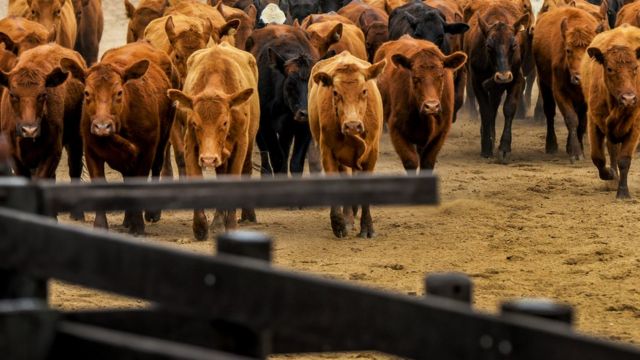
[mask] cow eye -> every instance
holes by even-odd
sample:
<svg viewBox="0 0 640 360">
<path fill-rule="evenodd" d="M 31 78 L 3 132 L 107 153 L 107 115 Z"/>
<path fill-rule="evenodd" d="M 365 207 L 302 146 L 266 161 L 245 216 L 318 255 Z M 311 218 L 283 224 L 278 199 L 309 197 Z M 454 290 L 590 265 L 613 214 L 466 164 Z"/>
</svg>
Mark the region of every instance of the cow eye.
<svg viewBox="0 0 640 360">
<path fill-rule="evenodd" d="M 59 9 L 55 11 L 54 14 L 57 18 L 58 17 L 61 15 L 61 11 Z"/>
<path fill-rule="evenodd" d="M 333 96 L 336 97 L 340 96 L 339 95 L 338 92 L 334 90 L 333 92 Z"/>
<path fill-rule="evenodd" d="M 567 54 L 571 54 L 572 52 L 572 50 L 568 48 L 567 47 L 566 52 Z"/>
<path fill-rule="evenodd" d="M 119 90 L 116 94 L 116 98 L 121 98 L 123 95 L 123 90 Z"/>
<path fill-rule="evenodd" d="M 362 94 L 364 96 L 368 95 L 367 94 L 367 89 L 363 89 Z"/>
<path fill-rule="evenodd" d="M 612 73 L 613 73 L 614 70 L 612 69 L 614 68 L 608 67 L 607 68 L 607 72 Z"/>
<path fill-rule="evenodd" d="M 32 16 L 36 16 L 37 14 L 38 13 L 34 10 L 31 10 L 31 14 Z"/>
<path fill-rule="evenodd" d="M 228 120 L 226 121 L 224 121 L 223 126 L 225 129 L 228 125 Z"/>
</svg>

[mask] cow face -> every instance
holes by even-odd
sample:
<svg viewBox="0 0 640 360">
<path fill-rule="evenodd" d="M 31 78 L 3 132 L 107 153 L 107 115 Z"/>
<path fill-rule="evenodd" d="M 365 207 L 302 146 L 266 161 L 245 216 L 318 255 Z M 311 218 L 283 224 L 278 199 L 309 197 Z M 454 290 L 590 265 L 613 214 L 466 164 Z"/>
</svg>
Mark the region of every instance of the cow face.
<svg viewBox="0 0 640 360">
<path fill-rule="evenodd" d="M 214 93 L 202 93 L 196 96 L 192 97 L 178 90 L 169 90 L 168 95 L 171 100 L 178 102 L 180 108 L 187 112 L 189 130 L 195 135 L 199 154 L 198 160 L 201 168 L 217 168 L 226 162 L 231 153 L 231 149 L 226 149 L 225 144 L 230 131 L 233 112 L 242 111 L 237 107 L 248 101 L 254 91 L 251 87 L 232 94 Z"/>
<path fill-rule="evenodd" d="M 137 9 L 128 0 L 124 0 L 125 7 L 127 16 L 129 19 L 127 37 L 127 43 L 131 43 L 143 38 L 144 38 L 144 32 L 148 24 L 152 21 L 163 16 L 164 9 L 159 10 L 157 9 L 146 7 L 141 7 Z"/>
<path fill-rule="evenodd" d="M 504 84 L 511 83 L 514 79 L 513 69 L 519 68 L 521 61 L 521 43 L 523 40 L 519 34 L 527 29 L 529 22 L 529 15 L 525 14 L 512 25 L 502 22 L 497 22 L 491 25 L 487 24 L 482 17 L 478 17 L 478 24 L 485 38 L 485 46 L 489 60 L 494 71 L 493 81 L 498 84 Z"/>
<path fill-rule="evenodd" d="M 12 52 L 16 55 L 20 55 L 25 51 L 47 43 L 48 42 L 54 42 L 56 38 L 56 31 L 48 32 L 46 30 L 41 24 L 29 21 L 30 31 L 19 38 L 13 39 L 8 35 L 0 31 L 0 43 L 4 43 L 6 50 Z"/>
<path fill-rule="evenodd" d="M 445 53 L 449 53 L 450 50 L 447 38 L 447 34 L 462 34 L 468 30 L 469 26 L 464 23 L 447 23 L 439 10 L 431 8 L 420 3 L 421 7 L 415 11 L 406 11 L 402 13 L 406 20 L 410 25 L 411 29 L 409 33 L 412 37 L 429 41 L 435 44 Z"/>
<path fill-rule="evenodd" d="M 301 21 L 309 15 L 321 13 L 319 0 L 300 0 L 298 1 L 294 1 L 289 3 L 289 12 L 291 19 Z"/>
<path fill-rule="evenodd" d="M 60 61 L 63 69 L 72 73 L 74 77 L 85 83 L 83 113 L 83 117 L 88 118 L 90 122 L 90 134 L 99 137 L 108 137 L 118 133 L 122 125 L 122 114 L 127 102 L 126 83 L 139 79 L 147 72 L 150 62 L 147 60 L 141 60 L 129 66 L 123 71 L 109 64 L 97 64 L 93 66 L 86 72 L 73 60 L 65 58 Z"/>
<path fill-rule="evenodd" d="M 49 89 L 56 87 L 64 83 L 69 75 L 60 68 L 56 68 L 47 74 L 43 74 L 37 69 L 21 67 L 9 73 L 0 72 L 0 85 L 7 89 L 7 93 L 14 116 L 16 120 L 16 136 L 24 138 L 35 138 L 39 136 L 41 132 L 41 123 L 46 114 L 45 108 L 49 95 Z"/>
<path fill-rule="evenodd" d="M 410 72 L 411 76 L 411 85 L 414 103 L 419 107 L 419 111 L 421 115 L 436 115 L 440 114 L 442 110 L 441 99 L 444 86 L 444 78 L 446 70 L 455 71 L 465 64 L 467 57 L 463 52 L 456 52 L 448 56 L 443 56 L 440 52 L 435 49 L 426 49 L 416 53 L 410 58 L 400 54 L 394 54 L 391 59 L 395 65 L 404 68 Z"/>
<path fill-rule="evenodd" d="M 307 104 L 308 82 L 310 72 L 313 62 L 311 58 L 305 55 L 300 55 L 291 59 L 285 59 L 273 49 L 269 48 L 268 51 L 271 65 L 284 76 L 283 91 L 282 96 L 289 110 L 294 116 L 295 120 L 301 122 L 308 122 Z"/>
<path fill-rule="evenodd" d="M 383 60 L 364 69 L 352 64 L 348 64 L 337 68 L 333 76 L 323 72 L 319 72 L 315 74 L 313 79 L 315 83 L 331 89 L 332 103 L 342 134 L 348 136 L 358 136 L 366 131 L 363 119 L 364 119 L 367 108 L 369 96 L 368 91 L 368 81 L 376 78 L 384 69 L 387 61 Z"/>
<path fill-rule="evenodd" d="M 369 57 L 369 61 L 372 62 L 375 54 L 378 48 L 384 43 L 389 40 L 389 36 L 388 27 L 386 23 L 380 22 L 372 22 L 366 29 L 365 42 L 367 53 Z"/>
<path fill-rule="evenodd" d="M 341 40 L 343 32 L 343 24 L 339 23 L 335 24 L 327 33 L 323 35 L 319 30 L 323 30 L 323 26 L 321 22 L 317 25 L 312 25 L 306 30 L 309 36 L 310 42 L 315 49 L 317 49 L 320 56 L 324 56 L 329 50 L 331 46 L 337 43 Z"/>
<path fill-rule="evenodd" d="M 76 20 L 78 24 L 80 23 L 82 16 L 83 10 L 85 6 L 88 6 L 90 0 L 72 0 L 73 5 L 75 13 Z"/>
<path fill-rule="evenodd" d="M 176 32 L 173 17 L 169 16 L 165 24 L 165 31 L 171 46 L 169 54 L 173 63 L 179 71 L 181 78 L 186 77 L 187 59 L 196 51 L 202 49 L 206 46 L 211 36 L 212 26 L 208 20 L 205 26 L 201 28 L 195 24 L 186 30 L 179 33 Z"/>
<path fill-rule="evenodd" d="M 637 83 L 638 61 L 640 57 L 640 47 L 635 49 L 631 49 L 625 46 L 618 45 L 610 48 L 603 52 L 602 50 L 596 47 L 591 47 L 587 49 L 589 56 L 603 66 L 605 84 L 613 102 L 628 108 L 636 108 L 638 97 Z"/>
<path fill-rule="evenodd" d="M 27 0 L 29 7 L 29 12 L 26 17 L 28 19 L 41 24 L 50 32 L 55 32 L 57 33 L 61 31 L 62 9 L 66 1 L 72 1 L 70 0 Z"/>
<path fill-rule="evenodd" d="M 564 56 L 565 65 L 569 72 L 571 84 L 578 86 L 580 85 L 581 79 L 580 73 L 581 61 L 591 40 L 595 37 L 595 32 L 585 27 L 575 27 L 569 28 L 568 22 L 568 18 L 564 18 L 561 23 L 561 30 L 565 53 Z"/>
</svg>

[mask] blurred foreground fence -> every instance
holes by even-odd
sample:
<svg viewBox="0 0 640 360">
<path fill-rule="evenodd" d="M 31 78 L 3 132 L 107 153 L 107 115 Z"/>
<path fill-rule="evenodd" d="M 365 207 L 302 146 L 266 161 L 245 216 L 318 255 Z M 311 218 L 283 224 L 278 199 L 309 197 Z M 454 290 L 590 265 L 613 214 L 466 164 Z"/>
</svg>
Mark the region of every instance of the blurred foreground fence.
<svg viewBox="0 0 640 360">
<path fill-rule="evenodd" d="M 521 300 L 503 304 L 501 315 L 492 315 L 472 310 L 472 282 L 462 274 L 433 274 L 425 279 L 426 297 L 419 297 L 390 293 L 271 267 L 271 239 L 258 233 L 236 232 L 217 237 L 217 255 L 195 254 L 152 244 L 122 235 L 57 223 L 50 215 L 65 211 L 265 207 L 330 205 L 335 204 L 436 204 L 438 200 L 437 179 L 431 175 L 412 176 L 377 176 L 357 178 L 333 178 L 205 181 L 172 183 L 72 184 L 34 183 L 11 177 L 0 178 L 0 359 L 231 359 L 264 358 L 271 354 L 373 350 L 413 359 L 632 360 L 640 359 L 640 349 L 589 337 L 571 331 L 572 308 L 542 300 Z M 148 301 L 152 305 L 135 309 L 107 309 L 92 311 L 58 311 L 47 306 L 47 282 L 50 278 Z"/>
</svg>

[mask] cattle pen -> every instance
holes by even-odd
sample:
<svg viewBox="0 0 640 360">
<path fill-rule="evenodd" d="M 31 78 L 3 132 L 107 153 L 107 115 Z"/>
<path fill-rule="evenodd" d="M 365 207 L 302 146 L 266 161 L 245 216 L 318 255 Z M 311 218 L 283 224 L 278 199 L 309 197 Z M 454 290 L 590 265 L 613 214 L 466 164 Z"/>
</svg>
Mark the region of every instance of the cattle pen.
<svg viewBox="0 0 640 360">
<path fill-rule="evenodd" d="M 426 297 L 422 298 L 379 291 L 331 280 L 282 270 L 271 266 L 271 239 L 263 234 L 246 232 L 228 233 L 217 238 L 218 255 L 212 257 L 146 244 L 126 236 L 59 224 L 49 217 L 59 212 L 150 208 L 165 209 L 256 206 L 261 207 L 325 205 L 358 203 L 364 200 L 372 204 L 434 204 L 438 202 L 437 178 L 431 174 L 415 176 L 389 176 L 255 180 L 233 180 L 166 183 L 135 181 L 122 184 L 60 184 L 32 182 L 12 177 L 0 178 L 0 350 L 4 359 L 115 359 L 226 359 L 265 358 L 271 354 L 372 350 L 412 359 L 596 359 L 619 360 L 640 358 L 640 349 L 578 334 L 571 329 L 572 307 L 544 300 L 527 299 L 505 302 L 498 316 L 472 310 L 473 285 L 464 274 L 431 274 L 425 278 Z M 47 306 L 47 279 L 57 279 L 151 302 L 144 309 L 106 309 L 95 311 L 58 311 Z"/>
</svg>

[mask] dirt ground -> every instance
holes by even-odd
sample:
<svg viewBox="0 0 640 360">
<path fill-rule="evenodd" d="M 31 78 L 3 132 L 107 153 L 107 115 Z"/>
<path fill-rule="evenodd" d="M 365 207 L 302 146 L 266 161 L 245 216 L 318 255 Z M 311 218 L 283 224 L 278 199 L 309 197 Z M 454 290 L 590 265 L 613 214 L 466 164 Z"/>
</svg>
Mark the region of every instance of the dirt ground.
<svg viewBox="0 0 640 360">
<path fill-rule="evenodd" d="M 572 304 L 577 308 L 577 329 L 591 334 L 620 341 L 640 343 L 640 250 L 638 234 L 640 227 L 640 207 L 637 200 L 615 201 L 615 192 L 597 177 L 597 173 L 589 159 L 572 165 L 564 154 L 548 155 L 544 153 L 544 126 L 531 120 L 514 122 L 512 163 L 502 166 L 479 156 L 479 120 L 464 118 L 455 124 L 435 168 L 441 182 L 441 205 L 434 207 L 372 207 L 377 238 L 361 239 L 353 235 L 346 239 L 335 239 L 330 230 L 328 209 L 282 210 L 258 210 L 259 224 L 249 228 L 269 233 L 275 240 L 275 264 L 281 267 L 359 283 L 365 285 L 413 295 L 423 295 L 423 280 L 426 273 L 440 271 L 461 271 L 473 276 L 475 287 L 474 307 L 493 313 L 504 299 L 527 297 L 549 297 Z M 212 242 L 192 242 L 191 213 L 187 211 L 164 212 L 162 222 L 147 225 L 148 236 L 140 240 L 206 253 L 214 253 Z M 56 283 L 52 286 L 51 301 L 57 308 L 70 309 L 133 306 L 144 306 L 142 302 L 99 293 L 74 286 Z M 126 24 L 121 1 L 104 0 L 106 23 L 102 50 L 124 43 Z M 385 134 L 377 171 L 384 173 L 400 173 L 403 169 Z M 629 184 L 633 196 L 640 197 L 640 165 L 635 161 L 632 165 Z M 122 213 L 114 213 L 109 216 L 113 231 L 121 232 Z M 377 358 L 376 354 L 331 354 L 323 357 L 337 358 L 354 357 Z M 559 116 L 557 122 L 559 145 L 563 149 L 566 132 Z M 60 166 L 60 179 L 66 178 L 66 166 Z M 84 225 L 90 226 L 93 215 L 89 215 Z M 5 0 L 0 2 L 0 9 L 7 9 Z"/>
</svg>

